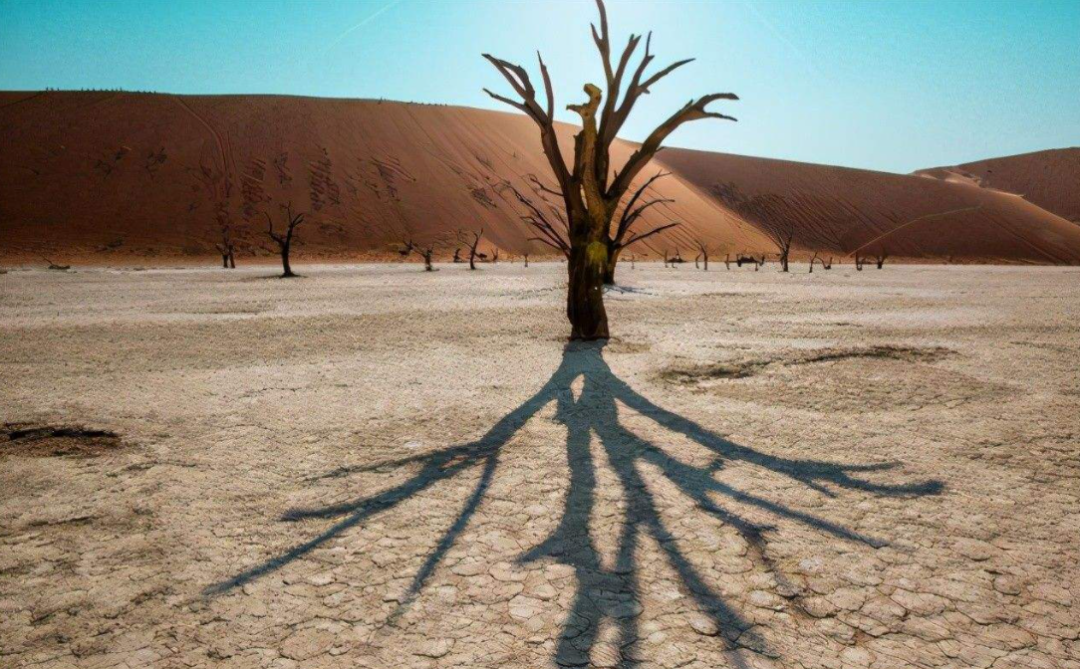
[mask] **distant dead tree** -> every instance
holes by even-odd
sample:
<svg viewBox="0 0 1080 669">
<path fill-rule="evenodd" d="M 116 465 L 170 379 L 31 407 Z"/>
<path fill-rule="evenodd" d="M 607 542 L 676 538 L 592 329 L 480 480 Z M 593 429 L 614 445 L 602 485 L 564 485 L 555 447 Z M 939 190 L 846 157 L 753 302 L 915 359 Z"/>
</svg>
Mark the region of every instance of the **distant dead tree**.
<svg viewBox="0 0 1080 669">
<path fill-rule="evenodd" d="M 476 258 L 486 258 L 485 254 L 478 253 L 477 249 L 483 234 L 483 228 L 478 232 L 459 230 L 457 234 L 457 240 L 469 248 L 469 270 L 476 270 Z"/>
<path fill-rule="evenodd" d="M 460 257 L 461 247 L 455 249 L 455 250 L 452 262 L 456 264 L 458 263 L 462 263 L 465 261 Z"/>
<path fill-rule="evenodd" d="M 231 239 L 228 225 L 222 225 L 222 241 L 215 245 L 222 258 L 223 268 L 230 269 L 235 268 L 235 246 Z"/>
<path fill-rule="evenodd" d="M 709 249 L 708 245 L 702 239 L 697 239 L 693 242 L 697 248 L 698 252 L 697 256 L 695 258 L 695 268 L 698 268 L 699 259 L 703 261 L 703 267 L 704 271 L 708 271 Z"/>
<path fill-rule="evenodd" d="M 655 57 L 650 52 L 651 36 L 646 39 L 644 56 L 635 68 L 628 65 L 642 38 L 632 34 L 620 57 L 613 59 L 606 10 L 602 0 L 597 0 L 600 30 L 593 26 L 592 33 L 603 66 L 608 97 L 596 84 L 585 84 L 586 103 L 567 106 L 581 117 L 582 129 L 575 137 L 573 161 L 568 164 L 562 154 L 555 125 L 555 104 L 552 82 L 541 57 L 539 64 L 547 105 L 542 106 L 526 69 L 484 53 L 485 57 L 509 83 L 519 99 L 509 98 L 484 89 L 491 97 L 526 114 L 539 127 L 542 145 L 557 184 L 552 193 L 563 200 L 562 210 L 568 225 L 566 238 L 568 265 L 567 316 L 571 326 L 571 340 L 608 339 L 609 331 L 602 289 L 606 274 L 612 276 L 618 255 L 612 251 L 616 244 L 628 245 L 631 241 L 619 238 L 619 227 L 612 227 L 621 201 L 669 135 L 685 123 L 708 118 L 735 120 L 728 116 L 706 110 L 710 102 L 739 99 L 732 93 L 711 94 L 690 101 L 648 134 L 620 169 L 613 169 L 609 150 L 638 100 L 661 80 L 692 60 L 680 60 L 646 77 L 646 70 Z M 622 88 L 629 73 L 629 82 Z"/>
<path fill-rule="evenodd" d="M 527 251 L 523 253 L 524 263 L 524 267 L 528 269 L 529 263 L 529 251 L 528 253 Z"/>
<path fill-rule="evenodd" d="M 410 239 L 402 241 L 403 247 L 399 254 L 405 257 L 414 252 L 423 259 L 426 271 L 434 271 L 432 260 L 436 245 L 434 242 L 423 245 L 417 243 Z"/>
<path fill-rule="evenodd" d="M 290 261 L 290 252 L 296 228 L 304 222 L 304 213 L 293 215 L 291 207 L 291 202 L 283 209 L 286 216 L 286 224 L 284 234 L 275 233 L 274 224 L 268 212 L 263 212 L 268 221 L 268 237 L 277 244 L 282 261 L 283 271 L 282 278 L 288 278 L 296 276 L 291 270 Z"/>
<path fill-rule="evenodd" d="M 855 267 L 857 271 L 863 271 L 863 266 L 865 262 L 865 258 L 860 256 L 860 255 L 857 251 L 854 256 Z"/>
<path fill-rule="evenodd" d="M 877 269 L 881 270 L 888 256 L 887 252 L 883 249 L 877 253 L 875 257 L 875 261 Z"/>
<path fill-rule="evenodd" d="M 778 247 L 781 271 L 788 272 L 790 253 L 796 230 L 792 221 L 787 219 L 771 219 L 764 222 L 761 228 L 770 239 Z"/>
<path fill-rule="evenodd" d="M 818 252 L 814 252 L 811 258 L 809 266 L 809 273 L 813 273 L 815 263 L 819 262 L 824 270 L 830 270 L 832 266 L 833 258 L 829 258 L 828 262 L 825 261 L 823 256 Z"/>
<path fill-rule="evenodd" d="M 498 262 L 499 255 L 499 251 L 498 247 L 492 247 L 491 260 L 492 265 Z"/>
<path fill-rule="evenodd" d="M 632 254 L 631 255 L 630 257 L 631 261 L 631 266 L 632 270 L 636 268 L 636 255 Z"/>
</svg>

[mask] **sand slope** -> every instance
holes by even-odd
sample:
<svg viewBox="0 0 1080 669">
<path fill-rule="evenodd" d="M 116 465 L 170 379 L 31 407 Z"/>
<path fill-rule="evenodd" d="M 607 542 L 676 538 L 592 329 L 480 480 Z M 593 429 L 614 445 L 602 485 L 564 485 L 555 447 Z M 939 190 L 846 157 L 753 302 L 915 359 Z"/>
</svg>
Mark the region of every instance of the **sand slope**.
<svg viewBox="0 0 1080 669">
<path fill-rule="evenodd" d="M 1041 151 L 978 161 L 950 167 L 942 167 L 919 170 L 916 174 L 979 187 L 995 189 L 1017 194 L 1044 209 L 1073 222 L 1080 223 L 1080 146 L 1062 149 Z"/>
<path fill-rule="evenodd" d="M 548 175 L 535 128 L 523 116 L 455 107 L 388 102 L 268 96 L 177 96 L 157 93 L 0 93 L 0 132 L 6 144 L 0 170 L 0 215 L 7 230 L 2 258 L 50 257 L 115 262 L 212 255 L 224 220 L 245 255 L 265 254 L 267 212 L 279 223 L 285 202 L 308 214 L 297 253 L 309 258 L 385 254 L 404 238 L 444 241 L 443 256 L 453 252 L 457 230 L 485 228 L 484 251 L 493 246 L 514 253 L 546 251 L 519 219 L 523 211 L 503 185 L 507 180 L 526 191 L 530 175 Z M 885 247 L 891 255 L 1041 262 L 1080 262 L 1080 228 L 1019 198 L 929 179 L 680 150 L 664 151 L 656 166 L 676 173 L 656 185 L 654 194 L 677 202 L 650 210 L 641 228 L 678 220 L 684 225 L 642 251 L 654 255 L 678 249 L 686 256 L 694 239 L 707 240 L 715 253 L 774 252 L 775 246 L 756 228 L 762 223 L 721 197 L 727 184 L 750 196 L 766 194 L 792 204 L 799 225 L 817 230 L 797 237 L 799 247 L 841 253 Z M 616 160 L 625 159 L 634 146 L 623 142 L 616 147 Z M 941 212 L 978 207 L 978 211 L 938 216 Z M 568 148 L 573 128 L 565 127 Z"/>
</svg>

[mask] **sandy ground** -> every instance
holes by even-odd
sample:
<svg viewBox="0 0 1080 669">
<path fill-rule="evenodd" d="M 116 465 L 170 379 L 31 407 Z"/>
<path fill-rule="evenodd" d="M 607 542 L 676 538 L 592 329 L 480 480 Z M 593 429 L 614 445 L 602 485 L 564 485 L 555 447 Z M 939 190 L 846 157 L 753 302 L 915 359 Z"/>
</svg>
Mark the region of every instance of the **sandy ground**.
<svg viewBox="0 0 1080 669">
<path fill-rule="evenodd" d="M 445 267 L 430 275 L 415 265 L 302 266 L 307 279 L 266 280 L 269 269 L 14 271 L 0 277 L 0 522 L 0 666 L 7 667 L 720 667 L 1080 667 L 1080 431 L 1077 374 L 1080 273 L 1077 269 L 903 266 L 794 273 L 625 267 L 608 301 L 615 339 L 605 347 L 563 347 L 562 266 Z M 57 427 L 108 431 L 89 436 Z"/>
</svg>

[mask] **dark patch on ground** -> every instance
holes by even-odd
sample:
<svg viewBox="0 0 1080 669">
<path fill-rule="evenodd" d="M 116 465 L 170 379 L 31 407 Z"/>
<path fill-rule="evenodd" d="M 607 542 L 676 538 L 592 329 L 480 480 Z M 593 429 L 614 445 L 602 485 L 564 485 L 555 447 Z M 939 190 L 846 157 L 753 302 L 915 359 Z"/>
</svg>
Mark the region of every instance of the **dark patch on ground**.
<svg viewBox="0 0 1080 669">
<path fill-rule="evenodd" d="M 660 373 L 662 380 L 678 384 L 689 385 L 711 380 L 735 380 L 748 378 L 771 366 L 792 366 L 834 362 L 853 359 L 881 359 L 914 362 L 933 362 L 953 354 L 951 350 L 939 347 L 920 348 L 916 347 L 884 346 L 873 346 L 864 348 L 846 349 L 830 349 L 778 358 L 714 364 L 688 368 L 670 368 Z"/>
<path fill-rule="evenodd" d="M 75 457 L 80 458 L 97 457 L 122 447 L 123 442 L 118 435 L 110 431 L 89 429 L 78 426 L 46 426 L 27 424 L 10 424 L 4 424 L 0 432 L 0 457 L 9 456 L 36 457 Z"/>
</svg>

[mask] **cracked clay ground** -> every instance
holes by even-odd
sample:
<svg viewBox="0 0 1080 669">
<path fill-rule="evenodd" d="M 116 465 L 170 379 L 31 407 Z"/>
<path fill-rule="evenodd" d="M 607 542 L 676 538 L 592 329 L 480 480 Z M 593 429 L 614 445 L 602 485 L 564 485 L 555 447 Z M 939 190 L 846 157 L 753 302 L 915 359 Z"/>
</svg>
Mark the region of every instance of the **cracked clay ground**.
<svg viewBox="0 0 1080 669">
<path fill-rule="evenodd" d="M 791 273 L 623 267 L 608 304 L 615 338 L 606 346 L 564 347 L 562 265 L 447 266 L 430 275 L 415 265 L 302 266 L 303 280 L 264 280 L 271 268 L 139 271 L 10 271 L 0 281 L 0 667 L 110 668 L 551 667 L 1080 667 L 1080 376 L 1080 269 L 915 266 Z"/>
</svg>

